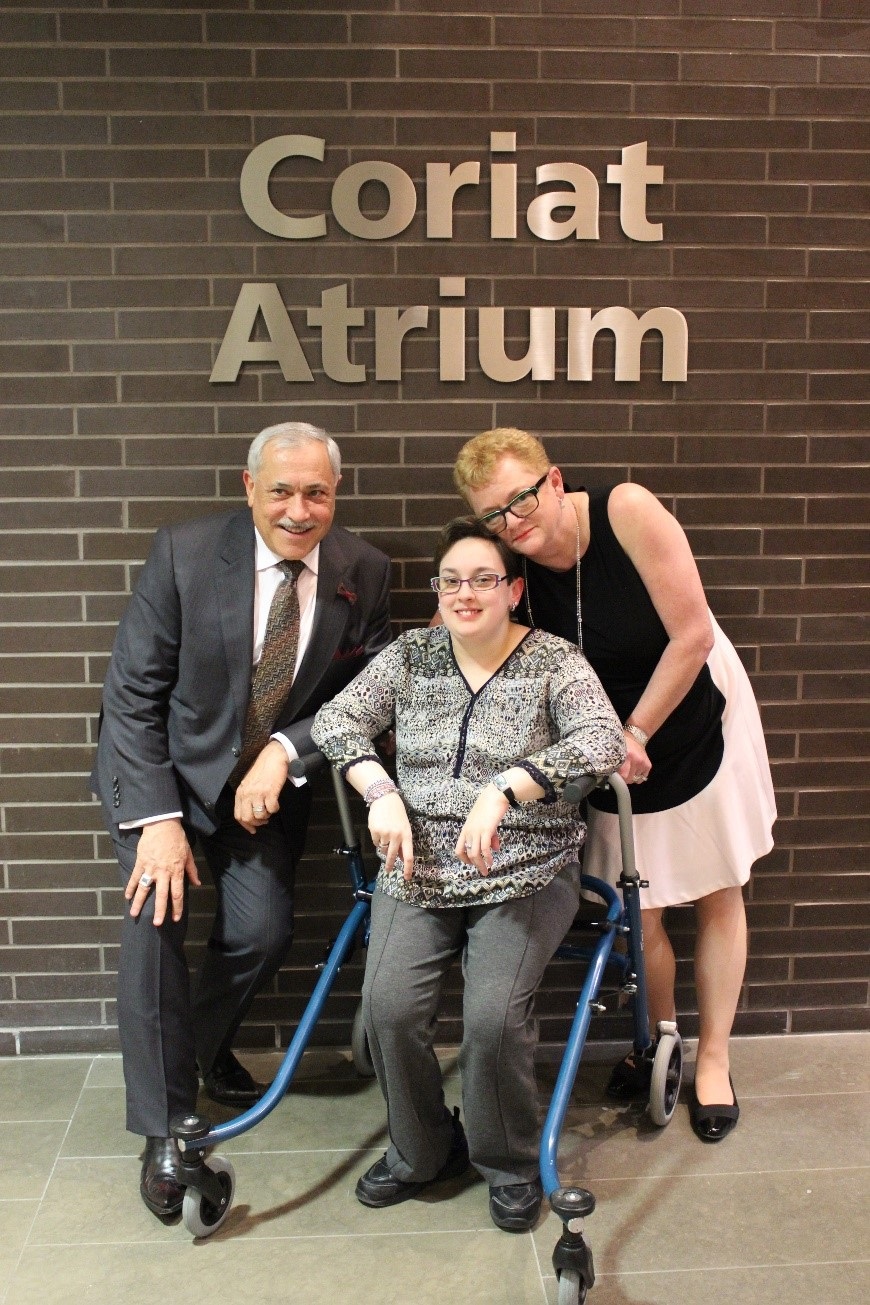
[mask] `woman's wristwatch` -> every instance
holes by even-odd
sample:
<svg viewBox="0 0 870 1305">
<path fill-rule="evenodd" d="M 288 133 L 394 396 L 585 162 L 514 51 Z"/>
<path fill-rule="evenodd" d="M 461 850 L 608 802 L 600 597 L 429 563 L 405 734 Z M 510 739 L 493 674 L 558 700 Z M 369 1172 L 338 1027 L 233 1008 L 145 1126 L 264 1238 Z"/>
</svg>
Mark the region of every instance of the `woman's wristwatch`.
<svg viewBox="0 0 870 1305">
<path fill-rule="evenodd" d="M 504 796 L 507 800 L 511 808 L 518 809 L 521 805 L 514 793 L 507 778 L 504 774 L 499 773 L 492 778 L 491 782 Z"/>
<path fill-rule="evenodd" d="M 637 725 L 627 723 L 623 726 L 624 732 L 631 734 L 645 749 L 650 736 Z"/>
</svg>

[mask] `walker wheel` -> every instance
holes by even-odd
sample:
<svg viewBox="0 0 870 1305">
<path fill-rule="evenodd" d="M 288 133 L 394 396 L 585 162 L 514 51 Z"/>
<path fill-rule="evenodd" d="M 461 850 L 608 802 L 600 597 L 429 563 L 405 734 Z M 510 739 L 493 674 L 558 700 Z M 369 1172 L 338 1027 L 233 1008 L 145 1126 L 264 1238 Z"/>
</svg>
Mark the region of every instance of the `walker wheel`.
<svg viewBox="0 0 870 1305">
<path fill-rule="evenodd" d="M 568 1268 L 560 1271 L 558 1277 L 558 1290 L 557 1305 L 583 1305 L 587 1294 L 585 1285 L 578 1270 Z"/>
<path fill-rule="evenodd" d="M 681 1037 L 678 1032 L 661 1032 L 653 1063 L 649 1100 L 649 1112 L 653 1123 L 660 1127 L 666 1126 L 672 1117 L 679 1097 L 682 1075 L 683 1058 Z"/>
<path fill-rule="evenodd" d="M 357 1007 L 354 1017 L 351 1036 L 351 1047 L 353 1064 L 357 1072 L 361 1077 L 368 1078 L 374 1077 L 375 1072 L 364 1024 L 362 1003 L 360 1002 Z"/>
<path fill-rule="evenodd" d="M 222 1156 L 213 1153 L 208 1160 L 208 1167 L 216 1176 L 224 1192 L 224 1200 L 220 1206 L 216 1206 L 194 1187 L 186 1187 L 183 1203 L 182 1214 L 184 1225 L 193 1236 L 201 1238 L 209 1237 L 222 1226 L 232 1206 L 235 1188 L 235 1173 L 233 1165 Z"/>
</svg>

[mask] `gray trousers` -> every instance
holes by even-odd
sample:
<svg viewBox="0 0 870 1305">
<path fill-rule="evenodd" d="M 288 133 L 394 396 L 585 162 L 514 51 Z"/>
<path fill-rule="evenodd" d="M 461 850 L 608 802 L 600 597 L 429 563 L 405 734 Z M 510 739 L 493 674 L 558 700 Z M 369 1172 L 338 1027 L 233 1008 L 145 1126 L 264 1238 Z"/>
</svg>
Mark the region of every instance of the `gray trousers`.
<svg viewBox="0 0 870 1305">
<path fill-rule="evenodd" d="M 147 1136 L 168 1136 L 171 1116 L 195 1108 L 198 1089 L 197 1065 L 206 1072 L 229 1047 L 256 994 L 277 972 L 289 949 L 293 931 L 293 891 L 295 854 L 305 833 L 294 822 L 295 811 L 282 811 L 251 836 L 232 817 L 233 794 L 226 789 L 216 807 L 221 821 L 214 834 L 197 836 L 214 882 L 217 899 L 216 916 L 193 996 L 184 946 L 187 928 L 188 892 L 183 919 L 176 923 L 168 916 L 158 929 L 153 924 L 154 892 L 150 893 L 138 918 L 132 919 L 125 901 L 118 980 L 118 1019 L 126 1088 L 128 1130 Z M 114 839 L 123 882 L 125 886 L 135 863 L 138 830 Z"/>
<path fill-rule="evenodd" d="M 568 869 L 533 895 L 490 906 L 430 909 L 409 905 L 376 890 L 372 905 L 372 924 L 363 992 L 364 1019 L 376 1073 L 387 1104 L 390 1141 L 386 1160 L 394 1176 L 404 1181 L 426 1181 L 434 1176 L 447 1158 L 452 1138 L 450 1115 L 445 1105 L 441 1070 L 433 1049 L 440 996 L 451 962 L 462 953 L 464 1030 L 460 1058 L 463 1112 L 471 1161 L 491 1187 L 533 1181 L 539 1174 L 540 1111 L 534 1065 L 537 1030 L 533 1003 L 543 972 L 573 921 L 579 903 L 579 871 Z"/>
</svg>

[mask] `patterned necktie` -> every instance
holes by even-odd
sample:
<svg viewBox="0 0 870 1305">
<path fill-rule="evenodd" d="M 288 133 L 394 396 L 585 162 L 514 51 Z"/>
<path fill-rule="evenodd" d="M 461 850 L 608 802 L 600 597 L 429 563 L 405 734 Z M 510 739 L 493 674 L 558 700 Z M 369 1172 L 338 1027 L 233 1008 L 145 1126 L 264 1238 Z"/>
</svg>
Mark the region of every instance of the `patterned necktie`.
<svg viewBox="0 0 870 1305">
<path fill-rule="evenodd" d="M 260 661 L 254 672 L 243 737 L 242 753 L 229 779 L 230 785 L 237 786 L 273 732 L 275 722 L 289 694 L 293 679 L 298 646 L 300 619 L 297 579 L 303 568 L 302 561 L 281 561 L 278 565 L 285 577 L 275 592 L 269 611 Z"/>
</svg>

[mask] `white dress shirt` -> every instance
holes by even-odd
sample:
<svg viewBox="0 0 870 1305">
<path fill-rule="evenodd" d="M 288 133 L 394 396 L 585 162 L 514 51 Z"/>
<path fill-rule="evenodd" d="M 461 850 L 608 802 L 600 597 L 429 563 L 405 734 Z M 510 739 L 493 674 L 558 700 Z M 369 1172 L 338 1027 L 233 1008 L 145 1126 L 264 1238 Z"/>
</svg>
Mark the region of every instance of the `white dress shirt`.
<svg viewBox="0 0 870 1305">
<path fill-rule="evenodd" d="M 285 578 L 279 564 L 283 559 L 269 549 L 255 526 L 255 587 L 252 667 L 258 665 L 261 657 L 270 607 L 276 591 Z M 319 543 L 302 559 L 303 567 L 297 580 L 297 588 L 300 610 L 300 624 L 294 678 L 297 673 L 311 637 L 314 619 L 319 561 Z M 182 811 L 175 811 L 118 824 L 120 829 L 133 829 L 162 820 L 182 817 Z M 277 732 L 270 737 L 281 743 L 291 761 L 299 755 L 287 736 Z M 292 783 L 300 787 L 307 780 L 290 777 Z"/>
</svg>

